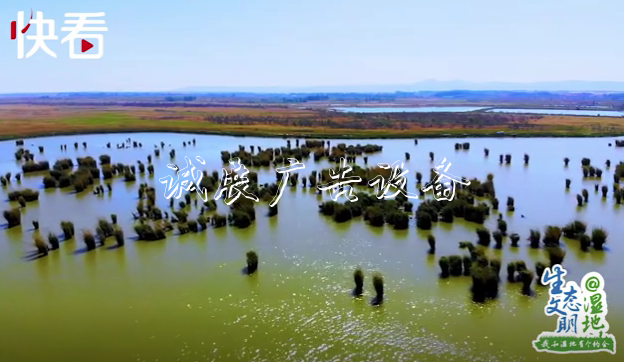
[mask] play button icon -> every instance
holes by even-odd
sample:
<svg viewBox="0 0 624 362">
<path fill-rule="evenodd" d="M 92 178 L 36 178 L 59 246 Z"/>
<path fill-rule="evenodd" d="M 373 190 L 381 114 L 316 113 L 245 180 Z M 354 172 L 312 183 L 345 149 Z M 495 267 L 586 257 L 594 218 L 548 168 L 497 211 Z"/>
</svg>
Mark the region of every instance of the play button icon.
<svg viewBox="0 0 624 362">
<path fill-rule="evenodd" d="M 81 41 L 81 52 L 83 53 L 93 48 L 93 44 L 83 39 Z"/>
</svg>

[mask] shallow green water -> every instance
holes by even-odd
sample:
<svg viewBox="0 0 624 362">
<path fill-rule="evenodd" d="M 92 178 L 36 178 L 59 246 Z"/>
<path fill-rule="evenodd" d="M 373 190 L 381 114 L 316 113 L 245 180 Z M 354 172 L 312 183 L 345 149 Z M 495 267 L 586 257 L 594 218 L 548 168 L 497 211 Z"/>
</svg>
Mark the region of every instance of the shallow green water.
<svg viewBox="0 0 624 362">
<path fill-rule="evenodd" d="M 33 250 L 31 220 L 39 220 L 44 236 L 49 231 L 60 233 L 59 221 L 72 220 L 78 229 L 93 229 L 98 218 L 117 213 L 128 238 L 133 236 L 131 211 L 135 206 L 139 181 L 157 187 L 158 206 L 167 210 L 168 203 L 158 179 L 169 174 L 167 151 L 154 160 L 156 176 L 137 179 L 137 184 L 125 184 L 120 178 L 113 181 L 113 195 L 70 194 L 70 190 L 41 190 L 40 199 L 23 210 L 22 226 L 0 232 L 0 361 L 359 361 L 475 361 L 562 360 L 579 361 L 588 357 L 616 361 L 617 354 L 555 355 L 534 352 L 530 342 L 542 331 L 556 329 L 556 318 L 543 316 L 548 290 L 536 286 L 536 297 L 521 296 L 518 285 L 501 282 L 499 299 L 481 306 L 471 303 L 468 276 L 439 280 L 437 260 L 441 255 L 462 254 L 457 241 L 476 240 L 475 224 L 456 222 L 451 225 L 438 224 L 432 231 L 438 241 L 436 257 L 427 255 L 427 232 L 415 229 L 414 220 L 406 231 L 370 227 L 358 220 L 339 225 L 316 213 L 321 198 L 308 189 L 287 189 L 279 204 L 279 214 L 273 218 L 265 217 L 266 204 L 258 205 L 257 220 L 249 229 L 221 228 L 150 243 L 128 240 L 123 248 L 109 250 L 105 247 L 86 253 L 74 253 L 84 247 L 81 238 L 61 243 L 61 249 L 34 261 L 23 261 L 23 256 Z M 411 191 L 415 192 L 414 172 L 419 171 L 428 176 L 430 150 L 452 162 L 449 173 L 481 178 L 493 172 L 497 195 L 502 205 L 507 196 L 515 197 L 516 213 L 504 215 L 510 231 L 522 235 L 521 247 L 490 251 L 504 262 L 523 258 L 530 266 L 537 260 L 547 260 L 543 250 L 530 250 L 524 241 L 530 229 L 552 224 L 562 225 L 576 218 L 587 222 L 589 227 L 602 226 L 610 232 L 606 252 L 580 253 L 577 242 L 565 239 L 567 278 L 578 282 L 587 271 L 598 271 L 605 277 L 611 333 L 620 339 L 624 331 L 624 291 L 619 287 L 624 253 L 620 240 L 624 211 L 610 199 L 603 201 L 593 190 L 594 181 L 582 181 L 580 158 L 589 156 L 594 164 L 604 169 L 603 182 L 611 188 L 613 168 L 604 168 L 606 158 L 614 164 L 624 159 L 624 149 L 606 146 L 612 139 L 427 139 L 414 146 L 413 140 L 337 141 L 332 142 L 384 144 L 384 152 L 369 157 L 369 163 L 403 161 L 405 152 L 411 152 L 411 161 L 405 161 Z M 145 159 L 158 141 L 165 140 L 176 148 L 177 158 L 203 156 L 208 171 L 221 169 L 220 150 L 235 150 L 239 144 L 272 147 L 286 145 L 284 140 L 152 133 L 148 134 L 56 137 L 26 140 L 25 145 L 39 160 L 110 154 L 113 162 L 132 163 Z M 386 301 L 381 308 L 370 307 L 371 271 L 381 271 L 386 281 Z M 0 173 L 20 170 L 13 156 L 14 141 L 0 143 Z M 352 271 L 357 264 L 365 268 L 365 299 L 351 299 Z M 255 249 L 260 256 L 259 272 L 251 278 L 241 275 L 246 250 Z M 4 210 L 10 207 L 5 193 L 12 189 L 40 187 L 41 176 L 28 176 L 0 192 Z M 105 149 L 105 142 L 119 142 L 128 137 L 143 143 L 143 149 Z M 584 187 L 590 191 L 589 204 L 579 210 L 574 197 Z M 301 176 L 329 165 L 325 162 L 307 161 Z M 273 169 L 259 169 L 260 183 L 274 181 Z M 512 165 L 498 165 L 498 154 L 512 153 Z M 454 142 L 471 142 L 471 151 L 454 151 Z M 73 151 L 72 143 L 88 141 L 88 149 Z M 181 142 L 196 138 L 197 145 L 183 148 Z M 564 191 L 564 179 L 573 179 L 570 192 Z M 523 166 L 523 153 L 531 155 L 530 166 Z M 496 213 L 485 224 L 495 230 Z M 570 157 L 570 166 L 564 169 L 562 158 Z M 46 147 L 43 156 L 35 149 L 39 144 Z M 483 147 L 490 148 L 490 158 L 483 157 Z M 68 151 L 59 151 L 60 143 L 68 143 Z"/>
</svg>

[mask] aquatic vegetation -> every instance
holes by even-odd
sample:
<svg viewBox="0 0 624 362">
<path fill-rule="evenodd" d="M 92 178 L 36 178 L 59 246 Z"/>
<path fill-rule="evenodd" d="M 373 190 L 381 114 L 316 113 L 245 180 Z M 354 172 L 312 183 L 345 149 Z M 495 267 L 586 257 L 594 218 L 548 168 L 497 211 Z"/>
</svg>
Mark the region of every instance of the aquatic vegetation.
<svg viewBox="0 0 624 362">
<path fill-rule="evenodd" d="M 98 236 L 102 245 L 104 245 L 106 238 L 113 236 L 114 230 L 113 225 L 106 220 L 107 219 L 100 218 L 96 227 L 96 233 Z"/>
<path fill-rule="evenodd" d="M 37 252 L 41 255 L 48 255 L 48 250 L 49 252 L 48 246 L 44 241 L 40 234 L 39 233 L 35 233 L 34 235 L 33 233 L 33 239 L 35 247 L 37 248 Z"/>
<path fill-rule="evenodd" d="M 429 246 L 430 246 L 429 251 L 430 254 L 434 254 L 436 249 L 436 240 L 434 236 L 430 234 L 427 239 Z"/>
<path fill-rule="evenodd" d="M 507 225 L 506 221 L 502 220 L 498 220 L 497 222 L 498 226 L 498 229 L 502 235 L 506 235 L 507 231 Z"/>
<path fill-rule="evenodd" d="M 353 276 L 355 284 L 355 287 L 352 293 L 353 293 L 354 296 L 361 296 L 363 293 L 364 278 L 364 274 L 361 268 L 359 267 L 354 271 Z"/>
<path fill-rule="evenodd" d="M 200 214 L 196 220 L 200 230 L 204 230 L 207 229 L 208 220 L 205 216 Z"/>
<path fill-rule="evenodd" d="M 546 248 L 546 253 L 547 251 L 551 267 L 557 264 L 562 264 L 566 254 L 564 250 L 561 247 L 557 246 L 550 246 Z"/>
<path fill-rule="evenodd" d="M 604 185 L 601 187 L 602 197 L 605 198 L 607 197 L 608 190 L 608 187 L 605 185 Z"/>
<path fill-rule="evenodd" d="M 463 275 L 466 276 L 470 276 L 471 274 L 471 268 L 473 261 L 471 257 L 467 255 L 465 255 L 463 256 L 462 257 L 463 271 Z"/>
<path fill-rule="evenodd" d="M 579 207 L 583 206 L 583 197 L 581 195 L 577 194 L 576 199 L 577 197 L 577 203 Z"/>
<path fill-rule="evenodd" d="M 134 228 L 135 233 L 137 234 L 138 240 L 149 241 L 154 241 L 161 240 L 166 238 L 165 230 L 162 223 L 158 222 L 154 222 L 152 226 L 148 223 L 140 223 L 135 225 Z"/>
<path fill-rule="evenodd" d="M 577 239 L 586 232 L 587 227 L 586 224 L 578 220 L 576 220 L 569 223 L 562 228 L 563 235 L 567 238 L 573 239 Z"/>
<path fill-rule="evenodd" d="M 584 234 L 579 237 L 580 244 L 580 249 L 586 253 L 591 245 L 591 238 L 589 235 L 585 234 Z"/>
<path fill-rule="evenodd" d="M 448 257 L 444 256 L 442 256 L 439 260 L 439 265 L 441 270 L 440 277 L 445 278 L 447 278 L 450 274 L 450 263 Z"/>
<path fill-rule="evenodd" d="M 535 263 L 536 281 L 538 284 L 539 285 L 544 285 L 541 280 L 542 278 L 542 276 L 545 270 L 548 266 L 542 262 L 540 261 L 539 261 Z"/>
<path fill-rule="evenodd" d="M 378 272 L 374 272 L 372 276 L 372 281 L 374 289 L 376 293 L 376 295 L 371 302 L 374 305 L 381 305 L 383 301 L 384 297 L 384 281 L 382 275 Z"/>
<path fill-rule="evenodd" d="M 530 237 L 529 235 L 530 247 L 533 248 L 538 248 L 540 247 L 541 233 L 537 230 L 532 229 L 531 231 L 530 229 Z"/>
<path fill-rule="evenodd" d="M 248 275 L 250 275 L 257 271 L 258 267 L 258 255 L 255 251 L 250 251 L 246 253 L 246 259 L 247 267 L 246 271 Z"/>
<path fill-rule="evenodd" d="M 57 235 L 51 232 L 48 235 L 48 243 L 50 244 L 50 248 L 51 250 L 55 250 L 59 248 L 60 244 Z"/>
<path fill-rule="evenodd" d="M 219 214 L 214 214 L 211 219 L 211 223 L 214 228 L 217 228 L 222 227 L 227 225 L 227 220 L 226 216 Z"/>
<path fill-rule="evenodd" d="M 476 231 L 478 238 L 478 244 L 487 247 L 490 245 L 491 241 L 491 235 L 489 229 L 481 227 L 476 229 Z"/>
<path fill-rule="evenodd" d="M 534 277 L 534 273 L 527 269 L 525 269 L 519 272 L 520 281 L 521 280 L 523 285 L 522 288 L 522 293 L 525 295 L 532 295 L 533 293 L 531 289 L 531 285 L 533 281 Z"/>
<path fill-rule="evenodd" d="M 588 198 L 589 194 L 587 190 L 588 189 L 583 189 L 582 191 L 582 195 L 585 203 L 589 202 L 588 201 Z"/>
<path fill-rule="evenodd" d="M 508 212 L 512 212 L 515 211 L 515 205 L 514 207 L 515 202 L 513 197 L 508 197 L 507 200 L 507 210 Z"/>
<path fill-rule="evenodd" d="M 448 257 L 449 266 L 450 270 L 450 275 L 455 276 L 461 276 L 462 274 L 462 257 L 458 255 L 452 255 Z"/>
<path fill-rule="evenodd" d="M 524 154 L 524 161 L 525 165 L 528 165 L 529 163 L 529 156 L 528 154 Z"/>
<path fill-rule="evenodd" d="M 592 228 L 591 243 L 592 243 L 595 250 L 603 250 L 603 246 L 606 242 L 606 241 L 608 234 L 604 229 L 600 228 L 594 228 L 593 230 Z"/>
<path fill-rule="evenodd" d="M 90 231 L 86 230 L 84 231 L 83 232 L 83 240 L 86 246 L 87 251 L 88 250 L 92 250 L 96 248 L 96 241 L 94 236 Z"/>
<path fill-rule="evenodd" d="M 520 238 L 519 234 L 515 233 L 514 233 L 510 235 L 511 246 L 514 247 L 518 247 L 518 243 L 520 239 Z"/>
<path fill-rule="evenodd" d="M 511 283 L 516 282 L 515 271 L 516 273 L 516 262 L 512 261 L 507 264 L 507 281 Z"/>
<path fill-rule="evenodd" d="M 566 189 L 569 189 L 571 184 L 571 180 L 570 179 L 566 179 L 565 181 Z"/>
<path fill-rule="evenodd" d="M 42 171 L 46 171 L 50 169 L 50 166 L 48 161 L 43 161 L 37 162 L 30 160 L 29 160 L 22 165 L 22 172 L 25 173 L 38 172 Z"/>
<path fill-rule="evenodd" d="M 543 243 L 547 246 L 554 245 L 559 245 L 562 232 L 561 228 L 557 226 L 547 226 L 544 235 L 543 239 Z"/>
<path fill-rule="evenodd" d="M 495 248 L 498 249 L 502 249 L 503 238 L 503 234 L 499 231 L 497 230 L 492 233 L 492 236 L 495 242 Z"/>
<path fill-rule="evenodd" d="M 483 302 L 487 299 L 492 299 L 497 297 L 498 291 L 498 278 L 496 272 L 489 264 L 476 262 L 472 265 L 471 269 L 472 285 L 471 289 L 473 296 L 473 301 L 478 302 Z"/>
<path fill-rule="evenodd" d="M 484 156 L 487 157 L 489 156 L 489 150 L 488 148 L 484 148 Z"/>
<path fill-rule="evenodd" d="M 37 220 L 33 220 L 32 222 L 34 230 L 38 230 L 39 228 L 39 222 Z"/>
<path fill-rule="evenodd" d="M 39 192 L 31 189 L 22 189 L 24 190 L 13 191 L 7 194 L 10 201 L 16 201 L 21 197 L 27 202 L 37 201 L 39 197 Z"/>
<path fill-rule="evenodd" d="M 564 158 L 564 163 L 565 167 L 567 167 L 569 163 L 570 159 L 567 157 Z"/>
<path fill-rule="evenodd" d="M 492 209 L 494 210 L 498 210 L 499 208 L 499 200 L 496 198 L 491 198 Z"/>
<path fill-rule="evenodd" d="M 9 228 L 13 227 L 18 226 L 21 224 L 21 213 L 19 209 L 15 208 L 11 210 L 7 210 L 3 212 L 3 215 L 7 222 Z"/>
<path fill-rule="evenodd" d="M 582 158 L 581 163 L 582 166 L 590 166 L 591 162 L 592 161 L 588 158 Z"/>
<path fill-rule="evenodd" d="M 63 221 L 60 223 L 61 229 L 64 234 L 64 239 L 67 240 L 71 239 L 75 234 L 74 224 L 71 222 L 67 221 Z"/>
<path fill-rule="evenodd" d="M 124 244 L 124 235 L 123 231 L 120 227 L 116 226 L 114 228 L 113 235 L 118 246 L 123 246 Z"/>
</svg>

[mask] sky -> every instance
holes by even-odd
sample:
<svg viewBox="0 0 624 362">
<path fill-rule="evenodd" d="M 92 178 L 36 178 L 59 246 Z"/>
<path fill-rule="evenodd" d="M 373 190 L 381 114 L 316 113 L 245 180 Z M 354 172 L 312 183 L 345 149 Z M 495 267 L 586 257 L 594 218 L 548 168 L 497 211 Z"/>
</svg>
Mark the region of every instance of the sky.
<svg viewBox="0 0 624 362">
<path fill-rule="evenodd" d="M 599 81 L 624 81 L 624 49 L 621 45 L 621 37 L 624 32 L 624 1 L 548 0 L 503 1 L 497 0 L 449 0 L 445 1 L 397 0 L 372 1 L 368 0 L 103 0 L 0 0 L 0 51 L 0 93 L 107 91 L 167 91 L 196 86 L 256 87 L 279 86 L 329 86 L 387 84 L 407 84 L 430 79 L 481 82 L 530 82 L 576 80 Z M 104 53 L 102 59 L 90 60 L 69 59 L 69 45 L 60 43 L 66 33 L 61 31 L 65 12 L 104 12 L 108 31 L 104 33 Z M 16 40 L 10 40 L 10 23 L 17 18 L 17 11 L 29 13 L 30 9 L 43 12 L 44 18 L 54 20 L 58 40 L 45 42 L 57 55 L 56 60 L 40 50 L 30 58 L 17 59 Z M 26 53 L 33 46 L 32 41 L 25 40 Z"/>
</svg>

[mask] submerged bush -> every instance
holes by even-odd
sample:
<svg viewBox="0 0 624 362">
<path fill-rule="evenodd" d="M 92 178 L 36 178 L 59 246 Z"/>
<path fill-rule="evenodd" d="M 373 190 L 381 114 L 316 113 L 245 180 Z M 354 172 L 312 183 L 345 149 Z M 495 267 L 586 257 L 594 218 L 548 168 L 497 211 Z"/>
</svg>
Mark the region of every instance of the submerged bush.
<svg viewBox="0 0 624 362">
<path fill-rule="evenodd" d="M 372 276 L 372 280 L 374 289 L 375 289 L 376 295 L 372 302 L 373 305 L 378 305 L 382 304 L 384 297 L 384 281 L 382 276 L 379 272 L 375 272 Z"/>
<path fill-rule="evenodd" d="M 448 258 L 450 270 L 450 274 L 453 276 L 461 276 L 462 274 L 462 257 L 457 255 L 452 255 Z"/>
<path fill-rule="evenodd" d="M 605 242 L 606 244 L 606 239 L 608 235 L 607 233 L 604 229 L 600 228 L 594 228 L 592 231 L 591 239 L 594 249 L 599 250 L 603 250 L 603 246 Z"/>
<path fill-rule="evenodd" d="M 55 234 L 50 232 L 48 235 L 48 243 L 49 243 L 52 250 L 55 250 L 59 248 L 60 244 L 58 238 Z"/>
<path fill-rule="evenodd" d="M 358 267 L 354 272 L 353 277 L 354 277 L 355 287 L 353 291 L 353 295 L 357 296 L 361 296 L 363 293 L 364 278 L 364 274 L 362 270 Z"/>
<path fill-rule="evenodd" d="M 561 228 L 560 228 L 556 226 L 547 226 L 544 236 L 543 241 L 545 245 L 559 245 L 562 232 Z"/>
<path fill-rule="evenodd" d="M 439 259 L 439 265 L 441 269 L 441 271 L 440 276 L 443 278 L 447 278 L 450 274 L 450 264 L 448 258 L 445 256 L 444 256 Z"/>
<path fill-rule="evenodd" d="M 558 246 L 550 246 L 546 248 L 549 258 L 551 267 L 557 264 L 562 264 L 566 253 L 563 249 Z"/>
<path fill-rule="evenodd" d="M 115 239 L 118 246 L 123 246 L 124 244 L 124 234 L 122 229 L 118 227 L 115 227 L 114 230 L 113 234 Z"/>
<path fill-rule="evenodd" d="M 529 235 L 530 247 L 533 248 L 539 248 L 540 244 L 541 234 L 538 230 L 531 229 L 533 230 L 530 230 L 530 237 Z"/>
<path fill-rule="evenodd" d="M 542 281 L 541 281 L 543 273 L 547 267 L 547 265 L 540 261 L 539 261 L 535 263 L 536 279 L 536 280 L 539 285 L 543 285 Z"/>
<path fill-rule="evenodd" d="M 246 270 L 249 275 L 253 274 L 258 268 L 258 257 L 257 253 L 253 251 L 250 251 L 246 253 L 246 258 L 247 268 Z"/>
<path fill-rule="evenodd" d="M 492 235 L 495 241 L 495 248 L 497 249 L 501 249 L 502 247 L 503 240 L 503 236 L 501 232 L 497 230 L 492 233 Z"/>
<path fill-rule="evenodd" d="M 534 278 L 534 274 L 529 270 L 527 269 L 523 269 L 519 274 L 521 280 L 523 284 L 522 289 L 522 293 L 526 295 L 532 295 L 531 286 L 532 282 Z"/>
<path fill-rule="evenodd" d="M 586 229 L 586 224 L 580 221 L 576 220 L 574 221 L 569 223 L 562 228 L 563 235 L 567 238 L 573 239 L 577 239 L 578 238 L 583 234 L 585 233 Z"/>
<path fill-rule="evenodd" d="M 26 201 L 28 202 L 37 201 L 39 196 L 39 192 L 31 189 L 25 189 L 21 190 L 15 191 L 8 193 L 8 197 L 10 201 L 17 201 L 21 197 Z"/>
<path fill-rule="evenodd" d="M 90 232 L 90 231 L 87 230 L 83 231 L 83 240 L 86 246 L 87 251 L 88 250 L 92 250 L 96 248 L 96 243 L 94 235 Z"/>
<path fill-rule="evenodd" d="M 490 231 L 486 228 L 484 228 L 480 227 L 482 228 L 477 228 L 476 231 L 478 238 L 478 244 L 487 247 L 490 245 L 491 241 L 491 236 Z"/>
<path fill-rule="evenodd" d="M 471 272 L 470 273 L 472 262 L 472 258 L 469 256 L 465 255 L 462 257 L 463 271 L 463 275 L 466 276 L 470 276 Z"/>
<path fill-rule="evenodd" d="M 151 241 L 155 241 L 165 239 L 166 237 L 165 231 L 161 222 L 154 222 L 153 226 L 147 223 L 141 223 L 134 226 L 134 229 L 138 237 L 138 240 Z"/>
<path fill-rule="evenodd" d="M 3 212 L 3 215 L 7 222 L 9 228 L 20 225 L 21 223 L 21 214 L 19 208 L 14 208 L 16 209 L 8 210 Z"/>
<path fill-rule="evenodd" d="M 516 233 L 514 233 L 510 235 L 511 246 L 514 247 L 518 247 L 518 243 L 520 239 L 520 236 Z"/>
<path fill-rule="evenodd" d="M 434 236 L 433 235 L 429 235 L 427 240 L 430 247 L 429 252 L 430 254 L 434 254 L 436 249 L 436 240 Z"/>
<path fill-rule="evenodd" d="M 580 243 L 580 249 L 585 252 L 587 252 L 591 244 L 591 239 L 589 235 L 588 235 L 585 234 L 581 235 L 579 239 Z"/>
<path fill-rule="evenodd" d="M 473 300 L 476 302 L 482 302 L 488 299 L 497 297 L 498 291 L 498 277 L 496 272 L 490 265 L 481 263 L 476 263 L 471 267 L 472 286 L 471 290 L 473 295 Z"/>
<path fill-rule="evenodd" d="M 37 249 L 38 254 L 43 255 L 48 255 L 48 247 L 39 233 L 35 233 L 34 235 L 33 233 L 33 238 L 34 244 Z"/>
<path fill-rule="evenodd" d="M 62 221 L 60 224 L 62 230 L 64 234 L 64 239 L 67 240 L 71 239 L 75 234 L 74 224 L 72 222 L 66 221 Z"/>
</svg>

